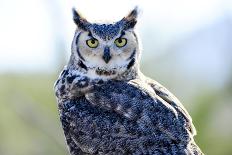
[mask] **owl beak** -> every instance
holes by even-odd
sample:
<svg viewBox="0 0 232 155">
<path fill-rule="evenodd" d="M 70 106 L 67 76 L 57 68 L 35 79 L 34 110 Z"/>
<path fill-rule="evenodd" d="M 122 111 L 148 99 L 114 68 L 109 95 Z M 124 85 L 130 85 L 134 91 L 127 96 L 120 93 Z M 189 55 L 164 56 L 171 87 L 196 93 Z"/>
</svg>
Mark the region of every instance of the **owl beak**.
<svg viewBox="0 0 232 155">
<path fill-rule="evenodd" d="M 111 57 L 110 53 L 110 49 L 107 45 L 104 49 L 103 57 L 102 57 L 105 62 L 108 63 L 110 61 Z"/>
</svg>

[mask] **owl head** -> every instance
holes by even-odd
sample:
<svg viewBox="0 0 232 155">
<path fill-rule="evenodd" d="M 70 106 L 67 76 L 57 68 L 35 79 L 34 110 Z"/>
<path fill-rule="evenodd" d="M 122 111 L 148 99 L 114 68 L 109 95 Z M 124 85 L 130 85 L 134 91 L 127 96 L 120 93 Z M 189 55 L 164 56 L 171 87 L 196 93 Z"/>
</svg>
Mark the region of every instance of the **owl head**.
<svg viewBox="0 0 232 155">
<path fill-rule="evenodd" d="M 83 17 L 73 8 L 73 20 L 77 27 L 72 44 L 72 57 L 71 55 L 72 64 L 77 66 L 83 70 L 87 75 L 93 78 L 102 78 L 109 79 L 114 78 L 127 72 L 131 70 L 135 71 L 138 67 L 139 49 L 138 37 L 134 30 L 137 20 L 138 11 L 136 7 L 126 16 L 119 21 L 112 23 L 92 23 L 88 21 Z"/>
</svg>

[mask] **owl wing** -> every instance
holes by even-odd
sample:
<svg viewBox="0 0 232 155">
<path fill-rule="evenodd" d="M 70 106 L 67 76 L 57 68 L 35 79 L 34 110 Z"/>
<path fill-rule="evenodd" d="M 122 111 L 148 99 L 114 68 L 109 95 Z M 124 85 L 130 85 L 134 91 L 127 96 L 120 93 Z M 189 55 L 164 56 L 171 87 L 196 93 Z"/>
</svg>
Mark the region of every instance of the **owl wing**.
<svg viewBox="0 0 232 155">
<path fill-rule="evenodd" d="M 149 78 L 147 78 L 146 81 L 147 84 L 152 87 L 152 88 L 158 96 L 169 104 L 173 107 L 175 108 L 175 109 L 181 117 L 183 117 L 186 122 L 186 127 L 194 137 L 196 134 L 196 130 L 192 122 L 192 118 L 191 117 L 180 101 L 169 91 L 163 86 L 156 81 Z"/>
<path fill-rule="evenodd" d="M 86 98 L 91 104 L 103 109 L 109 110 L 116 113 L 129 120 L 136 122 L 144 132 L 144 134 L 159 134 L 165 139 L 167 138 L 174 141 L 178 143 L 181 142 L 187 143 L 192 140 L 192 131 L 193 129 L 188 126 L 192 126 L 190 117 L 178 101 L 174 101 L 175 98 L 167 100 L 164 96 L 156 94 L 157 90 L 150 86 L 151 82 L 149 83 L 142 82 L 141 80 L 134 80 L 127 82 L 120 82 L 111 81 L 94 89 L 96 90 L 92 92 L 85 95 Z"/>
</svg>

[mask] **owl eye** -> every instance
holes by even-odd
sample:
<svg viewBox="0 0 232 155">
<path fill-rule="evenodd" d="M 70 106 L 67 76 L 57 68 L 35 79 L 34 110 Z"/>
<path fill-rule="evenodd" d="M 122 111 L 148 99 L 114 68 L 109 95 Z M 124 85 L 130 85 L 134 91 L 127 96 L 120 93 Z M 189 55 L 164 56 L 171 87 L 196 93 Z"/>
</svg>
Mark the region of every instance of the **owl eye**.
<svg viewBox="0 0 232 155">
<path fill-rule="evenodd" d="M 87 39 L 86 44 L 91 48 L 96 48 L 97 47 L 99 43 L 97 39 L 93 38 L 92 38 L 88 40 Z"/>
<path fill-rule="evenodd" d="M 127 43 L 127 39 L 123 38 L 118 38 L 113 42 L 115 43 L 117 47 L 122 47 L 126 45 Z"/>
</svg>

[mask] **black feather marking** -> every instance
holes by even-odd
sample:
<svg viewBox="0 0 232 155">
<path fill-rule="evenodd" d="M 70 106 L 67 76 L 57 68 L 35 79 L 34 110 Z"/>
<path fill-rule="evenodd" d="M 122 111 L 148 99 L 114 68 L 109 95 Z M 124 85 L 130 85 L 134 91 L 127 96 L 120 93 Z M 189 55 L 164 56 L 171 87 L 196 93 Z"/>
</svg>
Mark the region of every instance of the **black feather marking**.
<svg viewBox="0 0 232 155">
<path fill-rule="evenodd" d="M 128 18 L 137 18 L 138 14 L 138 7 L 136 6 L 129 14 L 127 17 Z"/>
<path fill-rule="evenodd" d="M 62 71 L 61 76 L 66 76 L 68 74 L 68 70 L 66 69 Z"/>
<path fill-rule="evenodd" d="M 89 30 L 89 26 L 92 25 L 84 18 L 73 8 L 72 10 L 73 14 L 73 20 L 78 27 L 79 28 L 85 31 L 88 31 Z"/>
<path fill-rule="evenodd" d="M 65 93 L 64 91 L 65 89 L 65 85 L 62 85 L 60 88 L 60 93 L 61 95 Z"/>
<path fill-rule="evenodd" d="M 136 6 L 128 15 L 129 16 L 124 17 L 122 20 L 124 23 L 124 30 L 128 30 L 129 29 L 134 28 L 134 27 L 136 24 L 137 23 L 138 9 Z"/>
<path fill-rule="evenodd" d="M 135 48 L 133 52 L 127 60 L 129 60 L 135 57 L 136 51 L 136 50 Z"/>
<path fill-rule="evenodd" d="M 78 45 L 79 38 L 81 34 L 81 31 L 76 38 L 76 43 L 77 49 L 77 53 L 80 59 L 83 59 L 81 60 L 85 61 L 84 57 L 82 56 L 79 50 Z"/>
<path fill-rule="evenodd" d="M 88 69 L 86 65 L 80 60 L 79 60 L 78 64 L 79 66 L 87 71 Z"/>
<path fill-rule="evenodd" d="M 122 29 L 120 37 L 118 38 L 120 38 L 125 35 L 125 31 L 123 30 Z"/>
<path fill-rule="evenodd" d="M 67 78 L 67 82 L 70 83 L 74 82 L 72 81 L 78 76 L 73 75 L 72 76 L 68 76 Z"/>
<path fill-rule="evenodd" d="M 82 59 L 84 62 L 85 60 L 81 54 L 79 50 L 79 48 L 77 48 L 77 53 L 80 59 Z"/>
<path fill-rule="evenodd" d="M 55 82 L 55 86 L 57 86 L 57 85 L 60 81 L 60 79 L 59 79 Z"/>
<path fill-rule="evenodd" d="M 136 26 L 137 20 L 135 19 L 127 21 L 126 22 L 124 26 L 124 30 L 128 30 L 129 29 L 134 28 L 135 24 Z"/>
<path fill-rule="evenodd" d="M 138 37 L 134 31 L 131 33 L 133 34 L 135 38 L 137 43 L 138 43 Z"/>
<path fill-rule="evenodd" d="M 132 59 L 127 66 L 127 69 L 131 68 L 135 63 L 135 58 L 132 58 Z"/>
<path fill-rule="evenodd" d="M 92 38 L 94 38 L 91 31 L 88 31 L 88 36 Z"/>
<path fill-rule="evenodd" d="M 82 32 L 80 32 L 76 38 L 76 46 L 78 44 L 79 38 Z"/>
</svg>

